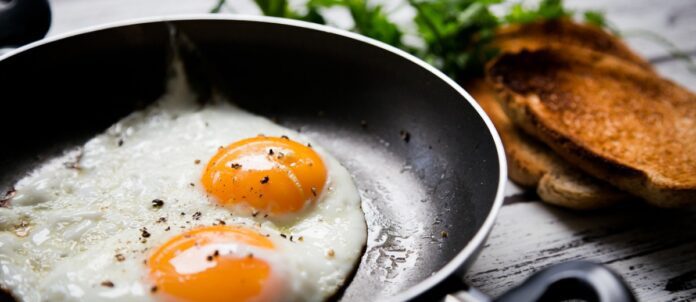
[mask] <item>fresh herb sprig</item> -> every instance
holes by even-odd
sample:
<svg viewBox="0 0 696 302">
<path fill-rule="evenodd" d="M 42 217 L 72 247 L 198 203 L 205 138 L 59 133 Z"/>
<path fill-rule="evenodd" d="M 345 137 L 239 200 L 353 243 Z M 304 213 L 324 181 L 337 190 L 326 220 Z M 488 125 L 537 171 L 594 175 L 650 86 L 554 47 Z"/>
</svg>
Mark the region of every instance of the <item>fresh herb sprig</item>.
<svg viewBox="0 0 696 302">
<path fill-rule="evenodd" d="M 437 1 L 415 0 L 409 0 L 410 4 L 416 9 L 415 21 L 419 34 L 425 43 L 425 47 L 414 52 L 418 56 L 452 76 L 455 76 L 480 70 L 484 63 L 496 54 L 496 50 L 489 45 L 492 40 L 494 30 L 504 21 L 493 15 L 488 6 L 501 2 L 497 0 L 480 0 L 476 1 L 468 0 Z"/>
</svg>

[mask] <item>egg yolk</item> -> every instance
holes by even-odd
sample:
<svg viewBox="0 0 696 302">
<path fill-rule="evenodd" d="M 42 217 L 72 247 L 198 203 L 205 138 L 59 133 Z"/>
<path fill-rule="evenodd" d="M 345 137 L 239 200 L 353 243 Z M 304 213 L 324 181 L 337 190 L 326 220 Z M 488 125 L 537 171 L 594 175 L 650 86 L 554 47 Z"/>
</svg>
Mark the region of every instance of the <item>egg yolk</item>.
<svg viewBox="0 0 696 302">
<path fill-rule="evenodd" d="M 161 246 L 150 257 L 148 262 L 150 281 L 154 283 L 153 291 L 159 301 L 228 301 L 273 300 L 283 293 L 275 292 L 279 289 L 270 282 L 271 268 L 267 262 L 248 252 L 240 252 L 243 246 L 272 251 L 275 247 L 269 239 L 255 231 L 246 228 L 230 226 L 213 226 L 199 228 L 177 235 Z"/>
<path fill-rule="evenodd" d="M 316 201 L 326 182 L 327 173 L 323 162 L 318 154 L 310 147 L 291 140 L 286 137 L 270 137 L 260 136 L 242 140 L 220 149 L 210 160 L 202 175 L 202 183 L 207 193 L 215 197 L 218 203 L 225 205 L 245 205 L 269 215 L 277 216 L 300 211 L 310 204 Z"/>
</svg>

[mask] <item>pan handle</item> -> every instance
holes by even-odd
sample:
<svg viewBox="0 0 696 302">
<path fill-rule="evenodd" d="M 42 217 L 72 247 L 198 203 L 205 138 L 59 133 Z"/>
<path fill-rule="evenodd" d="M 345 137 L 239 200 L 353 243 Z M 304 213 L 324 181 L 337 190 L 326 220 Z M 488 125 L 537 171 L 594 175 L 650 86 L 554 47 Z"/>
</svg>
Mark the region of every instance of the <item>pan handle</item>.
<svg viewBox="0 0 696 302">
<path fill-rule="evenodd" d="M 636 302 L 635 297 L 623 279 L 617 274 L 605 266 L 596 263 L 584 261 L 573 261 L 549 267 L 538 272 L 521 284 L 492 301 L 498 302 L 522 302 L 545 301 L 562 301 L 575 300 L 603 302 Z M 447 296 L 444 301 L 458 301 L 462 302 L 481 301 L 491 301 L 489 298 L 476 289 L 464 287 L 466 289 Z"/>
<path fill-rule="evenodd" d="M 51 11 L 47 0 L 9 0 L 9 2 L 0 4 L 0 48 L 7 47 L 17 47 L 43 38 L 47 33 L 51 23 Z"/>
<path fill-rule="evenodd" d="M 605 266 L 596 263 L 584 261 L 574 261 L 553 266 L 535 274 L 520 285 L 504 294 L 495 300 L 499 302 L 524 301 L 562 301 L 576 299 L 588 301 L 609 302 L 633 302 L 637 300 L 623 279 L 617 274 Z"/>
</svg>

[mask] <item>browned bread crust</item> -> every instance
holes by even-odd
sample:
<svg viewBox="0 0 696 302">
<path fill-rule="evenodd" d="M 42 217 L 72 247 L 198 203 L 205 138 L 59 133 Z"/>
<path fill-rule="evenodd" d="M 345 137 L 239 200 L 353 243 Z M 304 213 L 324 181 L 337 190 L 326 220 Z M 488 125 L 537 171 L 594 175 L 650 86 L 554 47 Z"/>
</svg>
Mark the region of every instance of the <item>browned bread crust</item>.
<svg viewBox="0 0 696 302">
<path fill-rule="evenodd" d="M 598 27 L 593 25 L 577 23 L 567 19 L 557 19 L 559 20 L 544 21 L 518 25 L 511 25 L 500 28 L 496 33 L 494 44 L 503 53 L 509 53 L 518 52 L 524 49 L 529 50 L 535 50 L 555 45 L 572 46 L 585 48 L 627 60 L 647 70 L 652 70 L 651 65 L 628 48 L 626 44 L 615 36 Z"/>
<path fill-rule="evenodd" d="M 630 196 L 572 167 L 546 146 L 514 126 L 503 110 L 496 97 L 492 86 L 484 80 L 472 80 L 465 85 L 468 92 L 474 97 L 491 119 L 501 137 L 505 150 L 508 163 L 508 172 L 510 179 L 523 186 L 535 188 L 542 200 L 549 203 L 573 209 L 593 209 L 608 206 L 629 198 Z"/>
<path fill-rule="evenodd" d="M 537 186 L 537 194 L 546 202 L 569 208 L 583 210 L 595 209 L 610 206 L 632 198 L 629 194 L 622 192 L 608 184 L 572 167 L 567 162 L 561 161 L 566 165 L 557 168 L 544 175 L 540 180 Z M 569 169 L 564 171 L 564 167 Z"/>
<path fill-rule="evenodd" d="M 504 98 L 503 104 L 509 117 L 528 133 L 540 139 L 565 159 L 590 174 L 659 206 L 670 207 L 682 206 L 696 203 L 696 96 L 688 91 L 648 70 L 618 58 L 582 48 L 553 46 L 533 51 L 522 51 L 516 54 L 503 54 L 490 67 L 488 75 Z"/>
</svg>

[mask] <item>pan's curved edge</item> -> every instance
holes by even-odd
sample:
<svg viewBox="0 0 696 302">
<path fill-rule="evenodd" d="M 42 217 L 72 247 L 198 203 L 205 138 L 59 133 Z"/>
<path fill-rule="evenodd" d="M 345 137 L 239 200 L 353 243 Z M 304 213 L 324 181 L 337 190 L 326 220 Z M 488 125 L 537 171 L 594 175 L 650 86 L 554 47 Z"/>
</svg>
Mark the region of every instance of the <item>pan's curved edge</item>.
<svg viewBox="0 0 696 302">
<path fill-rule="evenodd" d="M 342 36 L 381 48 L 410 61 L 425 69 L 446 83 L 466 99 L 468 103 L 472 106 L 486 125 L 495 144 L 499 166 L 499 175 L 497 192 L 492 206 L 481 227 L 465 247 L 446 265 L 440 270 L 411 288 L 390 298 L 389 301 L 403 301 L 412 299 L 441 282 L 446 278 L 460 269 L 467 259 L 473 256 L 477 250 L 484 242 L 491 230 L 503 201 L 505 184 L 507 179 L 507 164 L 501 140 L 491 121 L 478 104 L 466 91 L 453 80 L 431 65 L 408 53 L 390 45 L 362 35 L 344 30 L 322 25 L 307 22 L 274 17 L 243 15 L 188 14 L 162 17 L 151 17 L 120 21 L 94 26 L 53 36 L 25 45 L 0 56 L 0 61 L 30 49 L 62 39 L 87 33 L 115 27 L 151 23 L 171 21 L 200 20 L 215 20 L 248 21 L 270 23 L 305 28 Z"/>
</svg>

